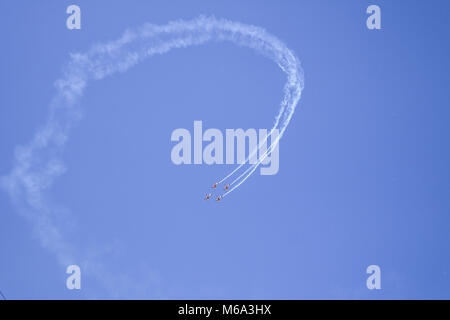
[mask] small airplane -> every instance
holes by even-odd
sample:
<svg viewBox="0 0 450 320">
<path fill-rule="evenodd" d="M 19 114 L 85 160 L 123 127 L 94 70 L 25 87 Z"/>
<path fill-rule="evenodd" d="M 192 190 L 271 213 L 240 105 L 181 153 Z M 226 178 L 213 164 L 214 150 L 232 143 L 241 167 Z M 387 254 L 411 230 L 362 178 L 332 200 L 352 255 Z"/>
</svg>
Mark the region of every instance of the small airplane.
<svg viewBox="0 0 450 320">
<path fill-rule="evenodd" d="M 223 197 L 224 196 L 219 195 L 216 199 L 216 201 L 220 201 Z"/>
<path fill-rule="evenodd" d="M 230 186 L 230 184 L 227 184 L 224 189 L 224 190 L 228 190 Z"/>
<path fill-rule="evenodd" d="M 216 188 L 219 183 L 218 182 L 214 183 L 215 184 L 211 187 L 214 189 Z"/>
<path fill-rule="evenodd" d="M 203 200 L 209 200 L 212 195 L 211 193 L 208 194 L 207 192 L 205 199 Z"/>
</svg>

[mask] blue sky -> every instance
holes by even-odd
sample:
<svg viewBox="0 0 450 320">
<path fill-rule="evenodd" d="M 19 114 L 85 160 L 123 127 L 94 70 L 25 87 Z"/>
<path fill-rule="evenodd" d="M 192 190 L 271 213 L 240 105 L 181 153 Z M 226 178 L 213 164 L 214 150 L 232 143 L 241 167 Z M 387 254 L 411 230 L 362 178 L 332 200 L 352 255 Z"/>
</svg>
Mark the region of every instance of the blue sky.
<svg viewBox="0 0 450 320">
<path fill-rule="evenodd" d="M 449 218 L 448 119 L 449 47 L 446 14 L 449 4 L 444 1 L 274 1 L 79 1 L 2 1 L 0 27 L 2 42 L 0 83 L 0 175 L 7 175 L 13 167 L 15 147 L 28 143 L 48 116 L 48 109 L 55 92 L 54 82 L 59 78 L 71 52 L 85 52 L 94 44 L 117 39 L 127 29 L 147 23 L 164 24 L 175 19 L 191 19 L 203 14 L 260 26 L 281 39 L 300 59 L 305 72 L 305 91 L 280 146 L 280 172 L 273 176 L 253 175 L 242 187 L 219 204 L 201 200 L 212 183 L 235 167 L 227 165 L 175 166 L 170 159 L 172 131 L 178 127 L 192 130 L 193 120 L 202 120 L 205 128 L 270 128 L 281 99 L 285 76 L 272 61 L 229 43 L 213 43 L 174 51 L 150 58 L 125 72 L 91 83 L 81 99 L 82 118 L 73 129 L 62 156 L 68 171 L 45 193 L 49 203 L 60 212 L 55 222 L 74 253 L 74 265 L 82 258 L 96 267 L 82 271 L 82 290 L 67 291 L 65 267 L 58 263 L 56 255 L 42 246 L 31 222 L 19 213 L 5 192 L 0 192 L 0 290 L 10 299 L 144 298 L 149 299 L 353 299 L 450 298 Z M 382 30 L 370 31 L 365 27 L 367 5 L 378 4 L 382 11 Z M 74 3 L 82 8 L 82 30 L 67 30 L 65 7 Z M 365 268 L 372 264 L 381 266 L 382 290 L 367 290 Z"/>
</svg>

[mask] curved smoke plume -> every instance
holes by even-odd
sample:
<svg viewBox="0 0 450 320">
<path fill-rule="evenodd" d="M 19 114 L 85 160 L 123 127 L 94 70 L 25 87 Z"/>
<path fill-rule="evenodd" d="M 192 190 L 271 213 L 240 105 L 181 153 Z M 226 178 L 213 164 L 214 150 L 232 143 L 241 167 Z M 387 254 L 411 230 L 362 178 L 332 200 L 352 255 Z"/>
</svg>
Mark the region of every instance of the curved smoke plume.
<svg viewBox="0 0 450 320">
<path fill-rule="evenodd" d="M 57 91 L 51 102 L 48 117 L 45 123 L 36 133 L 29 143 L 16 148 L 14 165 L 12 171 L 1 179 L 2 185 L 9 194 L 19 210 L 34 226 L 42 245 L 56 254 L 60 263 L 65 266 L 69 263 L 74 252 L 69 244 L 65 240 L 55 222 L 58 212 L 45 200 L 44 193 L 65 170 L 61 155 L 72 127 L 80 119 L 81 107 L 79 101 L 89 82 L 102 79 L 112 74 L 125 71 L 152 56 L 166 53 L 173 49 L 199 45 L 212 41 L 229 41 L 240 46 L 249 47 L 275 62 L 287 76 L 287 81 L 284 87 L 284 96 L 272 127 L 280 130 L 279 136 L 257 163 L 244 172 L 243 179 L 231 191 L 237 187 L 251 175 L 267 154 L 278 143 L 291 119 L 301 95 L 303 87 L 303 72 L 299 61 L 291 50 L 278 39 L 261 28 L 212 17 L 200 17 L 189 21 L 182 20 L 171 22 L 166 25 L 157 25 L 147 24 L 135 30 L 125 32 L 123 36 L 115 41 L 94 46 L 88 52 L 72 54 L 71 59 L 65 68 L 62 77 L 55 83 Z M 227 178 L 237 171 L 242 165 L 232 172 Z"/>
</svg>

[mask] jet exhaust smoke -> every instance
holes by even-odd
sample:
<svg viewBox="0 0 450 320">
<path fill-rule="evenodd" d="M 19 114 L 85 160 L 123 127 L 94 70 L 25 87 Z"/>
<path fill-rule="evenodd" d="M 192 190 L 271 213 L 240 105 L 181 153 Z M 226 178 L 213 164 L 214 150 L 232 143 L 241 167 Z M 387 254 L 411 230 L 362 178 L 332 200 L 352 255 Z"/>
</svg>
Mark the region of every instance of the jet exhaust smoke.
<svg viewBox="0 0 450 320">
<path fill-rule="evenodd" d="M 50 188 L 57 177 L 65 173 L 65 166 L 62 160 L 62 152 L 67 142 L 71 130 L 75 123 L 80 120 L 82 111 L 80 100 L 89 82 L 102 79 L 113 74 L 123 72 L 152 56 L 166 53 L 174 49 L 203 44 L 212 41 L 229 41 L 239 46 L 251 48 L 275 62 L 287 76 L 283 97 L 271 131 L 277 127 L 281 132 L 258 162 L 245 171 L 242 180 L 227 193 L 231 192 L 241 185 L 257 168 L 283 135 L 291 119 L 300 98 L 304 85 L 303 71 L 299 61 L 295 55 L 285 44 L 262 28 L 213 17 L 201 16 L 192 20 L 177 20 L 164 25 L 146 24 L 139 28 L 127 31 L 118 40 L 93 46 L 87 53 L 71 53 L 71 58 L 60 79 L 55 82 L 56 92 L 51 102 L 46 122 L 37 131 L 29 143 L 16 148 L 12 171 L 1 179 L 1 186 L 7 191 L 18 210 L 34 227 L 35 231 L 43 246 L 55 253 L 60 264 L 66 266 L 72 262 L 75 249 L 64 240 L 60 224 L 55 222 L 60 210 L 55 208 L 47 202 L 44 192 Z M 219 182 L 223 182 L 234 174 L 245 164 L 242 164 Z"/>
</svg>

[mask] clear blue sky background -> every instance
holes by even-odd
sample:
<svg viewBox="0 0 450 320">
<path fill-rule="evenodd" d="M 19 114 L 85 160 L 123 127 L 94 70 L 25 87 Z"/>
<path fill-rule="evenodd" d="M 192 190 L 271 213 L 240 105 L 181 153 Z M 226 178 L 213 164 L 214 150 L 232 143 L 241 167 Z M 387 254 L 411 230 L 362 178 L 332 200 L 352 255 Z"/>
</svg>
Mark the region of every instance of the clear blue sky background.
<svg viewBox="0 0 450 320">
<path fill-rule="evenodd" d="M 205 128 L 269 128 L 282 98 L 284 76 L 273 63 L 249 50 L 221 42 L 174 51 L 148 60 L 127 72 L 90 84 L 82 100 L 84 116 L 72 132 L 63 156 L 69 171 L 55 182 L 49 194 L 52 203 L 66 209 L 70 228 L 61 229 L 68 242 L 105 268 L 104 276 L 82 273 L 82 291 L 67 291 L 65 268 L 56 262 L 56 257 L 41 246 L 30 224 L 16 212 L 6 193 L 0 193 L 0 288 L 7 298 L 44 299 L 115 298 L 224 299 L 381 298 L 450 298 L 449 133 L 449 2 L 443 1 L 111 1 L 0 1 L 0 35 L 3 43 L 0 53 L 0 175 L 11 171 L 15 146 L 27 143 L 44 120 L 55 89 L 53 85 L 72 52 L 84 52 L 96 43 L 117 39 L 125 29 L 148 22 L 163 24 L 175 19 L 190 19 L 204 13 L 263 27 L 284 41 L 302 60 L 306 82 L 303 98 L 280 145 L 280 172 L 273 176 L 256 175 L 220 204 L 201 200 L 211 183 L 235 167 L 231 166 L 174 166 L 170 159 L 170 133 L 178 127 L 192 130 L 193 120 L 203 120 Z M 370 31 L 365 27 L 367 5 L 378 4 L 382 10 L 382 31 Z M 366 268 L 373 263 L 382 267 L 382 291 L 366 289 Z M 66 30 L 67 5 L 78 4 L 82 11 L 82 30 Z"/>
</svg>

